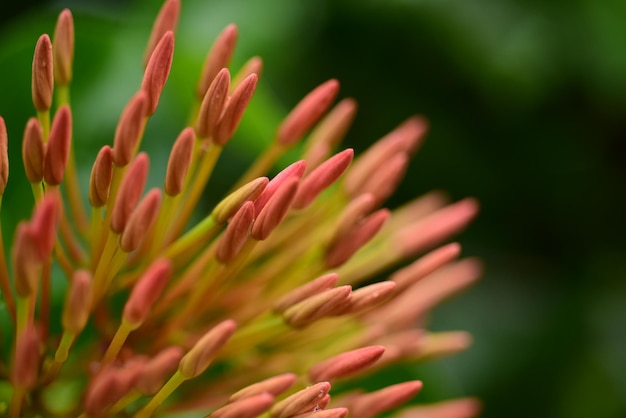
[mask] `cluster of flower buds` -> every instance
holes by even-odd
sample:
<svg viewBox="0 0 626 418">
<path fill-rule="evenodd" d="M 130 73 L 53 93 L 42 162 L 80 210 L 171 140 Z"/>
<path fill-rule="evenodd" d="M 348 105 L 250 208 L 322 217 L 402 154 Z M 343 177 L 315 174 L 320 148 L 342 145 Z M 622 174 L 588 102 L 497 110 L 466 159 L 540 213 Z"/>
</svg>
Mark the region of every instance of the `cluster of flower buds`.
<svg viewBox="0 0 626 418">
<path fill-rule="evenodd" d="M 434 417 L 467 418 L 479 413 L 479 401 L 469 398 L 403 406 L 422 389 L 422 381 L 400 382 L 368 392 L 358 389 L 360 379 L 371 377 L 392 363 L 414 362 L 463 350 L 471 343 L 466 332 L 429 332 L 424 328 L 426 315 L 438 302 L 472 283 L 480 274 L 480 263 L 473 259 L 458 260 L 460 245 L 444 242 L 467 225 L 478 211 L 473 198 L 450 204 L 441 193 L 430 193 L 392 211 L 382 206 L 399 183 L 428 126 L 422 117 L 411 117 L 357 158 L 351 149 L 337 150 L 357 110 L 350 97 L 335 103 L 340 83 L 327 80 L 304 97 L 282 121 L 272 142 L 213 209 L 192 226 L 190 221 L 221 153 L 234 134 L 255 91 L 263 63 L 254 56 L 231 78 L 229 64 L 238 37 L 234 24 L 221 31 L 208 54 L 196 90 L 188 126 L 183 127 L 172 146 L 162 187 L 144 191 L 150 168 L 148 155 L 140 151 L 145 128 L 157 108 L 172 64 L 180 0 L 167 0 L 156 19 L 145 56 L 143 81 L 122 111 L 111 145 L 100 148 L 92 168 L 88 194 L 89 211 L 84 206 L 72 144 L 72 110 L 69 103 L 74 51 L 74 24 L 70 11 L 61 11 L 53 38 L 43 34 L 37 43 L 33 59 L 32 96 L 37 115 L 28 121 L 23 136 L 23 163 L 35 200 L 33 218 L 18 224 L 7 263 L 0 238 L 0 288 L 5 309 L 14 332 L 1 340 L 0 378 L 11 386 L 9 399 L 0 399 L 7 416 L 84 417 L 131 416 L 165 416 L 191 410 L 215 418 L 271 417 L 366 418 L 389 412 L 400 418 Z M 6 127 L 0 117 L 0 199 L 9 177 Z M 281 156 L 301 142 L 302 159 L 272 175 Z M 55 298 L 52 289 L 65 289 L 65 297 Z"/>
</svg>

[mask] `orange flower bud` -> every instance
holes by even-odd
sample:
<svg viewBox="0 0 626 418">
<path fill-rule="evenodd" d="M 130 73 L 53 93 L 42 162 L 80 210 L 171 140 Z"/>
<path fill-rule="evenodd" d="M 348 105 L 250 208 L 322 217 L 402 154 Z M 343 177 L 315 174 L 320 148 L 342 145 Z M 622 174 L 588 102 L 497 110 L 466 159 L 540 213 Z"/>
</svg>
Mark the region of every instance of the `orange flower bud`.
<svg viewBox="0 0 626 418">
<path fill-rule="evenodd" d="M 241 83 L 235 90 L 227 103 L 221 118 L 217 124 L 212 139 L 214 143 L 220 146 L 224 146 L 231 138 L 235 132 L 243 116 L 245 110 L 254 93 L 258 79 L 257 74 L 252 74 L 245 79 Z"/>
<path fill-rule="evenodd" d="M 174 35 L 172 31 L 167 31 L 158 43 L 151 55 L 144 74 L 141 89 L 147 94 L 148 104 L 146 116 L 152 115 L 156 110 L 159 100 L 161 94 L 169 75 L 173 58 L 174 48 Z"/>
<path fill-rule="evenodd" d="M 4 119 L 0 116 L 0 196 L 4 193 L 8 180 L 9 172 L 8 147 L 8 137 L 5 123 Z"/>
<path fill-rule="evenodd" d="M 50 185 L 58 185 L 62 182 L 69 157 L 72 134 L 72 116 L 70 108 L 64 104 L 56 113 L 52 123 L 49 139 L 45 155 L 44 166 L 44 181 Z"/>
<path fill-rule="evenodd" d="M 317 87 L 304 97 L 285 118 L 278 129 L 276 140 L 281 146 L 290 146 L 296 143 L 305 133 L 311 129 L 329 108 L 336 96 L 339 90 L 339 84 L 337 80 L 331 79 Z"/>
<path fill-rule="evenodd" d="M 45 155 L 45 146 L 43 138 L 43 132 L 38 119 L 33 117 L 28 120 L 24 134 L 23 141 L 22 151 L 24 166 L 27 178 L 32 183 L 40 183 L 43 179 Z"/>
<path fill-rule="evenodd" d="M 198 138 L 207 138 L 212 137 L 216 128 L 218 122 L 223 113 L 228 97 L 230 82 L 230 74 L 227 68 L 223 68 L 215 77 L 203 98 L 200 108 L 197 121 L 195 127 Z"/>
<path fill-rule="evenodd" d="M 148 110 L 148 97 L 146 92 L 139 90 L 130 100 L 124 109 L 117 125 L 114 139 L 113 152 L 113 161 L 117 167 L 124 167 L 129 164 L 132 159 L 143 129 L 145 117 Z"/>
<path fill-rule="evenodd" d="M 214 42 L 205 60 L 200 80 L 196 90 L 196 95 L 199 101 L 204 97 L 211 83 L 221 69 L 227 67 L 234 51 L 238 34 L 237 28 L 234 24 L 230 24 L 220 33 Z"/>
<path fill-rule="evenodd" d="M 64 9 L 59 15 L 53 37 L 54 74 L 54 78 L 59 85 L 69 85 L 72 79 L 72 68 L 74 56 L 74 24 L 72 15 L 69 9 Z"/>
<path fill-rule="evenodd" d="M 109 195 L 113 171 L 113 150 L 109 145 L 104 145 L 97 155 L 93 165 L 90 178 L 89 197 L 90 204 L 95 208 L 101 208 L 107 203 Z"/>
<path fill-rule="evenodd" d="M 171 151 L 167 167 L 164 187 L 164 191 L 170 196 L 176 196 L 182 192 L 186 176 L 192 159 L 195 136 L 193 129 L 188 127 L 181 132 L 175 142 Z"/>
<path fill-rule="evenodd" d="M 51 108 L 53 96 L 54 81 L 53 60 L 52 44 L 48 35 L 46 34 L 40 36 L 36 45 L 32 66 L 32 100 L 37 111 L 46 112 Z"/>
<path fill-rule="evenodd" d="M 112 212 L 110 226 L 112 231 L 116 233 L 121 234 L 126 226 L 130 216 L 140 199 L 147 179 L 149 164 L 148 156 L 141 152 L 135 159 L 126 172 L 121 182 L 118 194 L 115 200 Z"/>
<path fill-rule="evenodd" d="M 151 56 L 159 41 L 160 41 L 167 31 L 175 32 L 178 22 L 180 11 L 180 0 L 166 0 L 163 4 L 156 18 L 151 31 L 150 36 L 143 60 L 144 69 L 146 67 Z"/>
<path fill-rule="evenodd" d="M 186 378 L 193 378 L 204 372 L 212 362 L 220 350 L 230 338 L 236 329 L 236 323 L 232 320 L 225 320 L 214 327 L 205 334 L 182 359 L 179 365 L 179 372 Z"/>
</svg>

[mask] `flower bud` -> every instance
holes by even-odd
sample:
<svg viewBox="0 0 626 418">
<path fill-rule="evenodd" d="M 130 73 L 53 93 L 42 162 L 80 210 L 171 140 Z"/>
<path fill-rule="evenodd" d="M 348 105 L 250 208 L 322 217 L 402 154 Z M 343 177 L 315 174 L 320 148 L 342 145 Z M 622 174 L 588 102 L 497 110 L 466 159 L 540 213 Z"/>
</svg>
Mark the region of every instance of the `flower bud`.
<svg viewBox="0 0 626 418">
<path fill-rule="evenodd" d="M 42 112 L 46 112 L 51 108 L 53 96 L 54 80 L 53 59 L 52 44 L 48 35 L 45 34 L 40 36 L 36 45 L 32 66 L 32 100 L 37 111 Z"/>
</svg>

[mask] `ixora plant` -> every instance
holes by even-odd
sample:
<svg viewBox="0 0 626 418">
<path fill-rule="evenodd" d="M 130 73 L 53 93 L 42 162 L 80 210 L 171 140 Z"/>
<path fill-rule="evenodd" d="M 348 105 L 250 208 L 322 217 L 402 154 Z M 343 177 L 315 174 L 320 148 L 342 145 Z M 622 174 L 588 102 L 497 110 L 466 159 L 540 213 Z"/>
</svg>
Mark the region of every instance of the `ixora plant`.
<svg viewBox="0 0 626 418">
<path fill-rule="evenodd" d="M 355 102 L 347 98 L 332 106 L 339 89 L 337 80 L 326 81 L 303 98 L 278 126 L 274 141 L 219 203 L 195 225 L 188 224 L 220 154 L 233 135 L 255 90 L 262 61 L 254 57 L 231 79 L 228 66 L 238 32 L 232 24 L 221 33 L 208 54 L 200 77 L 190 121 L 173 143 L 163 186 L 144 193 L 150 158 L 139 150 L 145 127 L 158 104 L 171 67 L 180 0 L 170 0 L 164 3 L 153 27 L 146 54 L 143 82 L 121 114 L 112 145 L 103 145 L 94 160 L 88 194 L 90 213 L 84 210 L 72 148 L 72 113 L 69 102 L 74 46 L 73 17 L 68 10 L 61 11 L 52 41 L 46 34 L 38 40 L 33 58 L 32 97 L 38 115 L 27 122 L 23 139 L 23 162 L 36 202 L 31 219 L 18 224 L 8 260 L 0 250 L 0 286 L 12 334 L 1 338 L 2 413 L 12 417 L 124 417 L 173 416 L 191 411 L 214 418 L 287 417 L 428 417 L 465 418 L 478 414 L 478 401 L 467 397 L 433 404 L 402 406 L 421 390 L 422 381 L 401 382 L 366 392 L 357 384 L 393 363 L 414 362 L 463 350 L 470 342 L 466 332 L 429 332 L 424 329 L 425 314 L 440 300 L 473 282 L 480 275 L 480 264 L 474 259 L 457 260 L 461 248 L 455 243 L 439 244 L 466 226 L 478 210 L 472 198 L 449 204 L 441 194 L 430 193 L 392 211 L 381 207 L 394 190 L 427 128 L 423 118 L 411 117 L 353 161 L 353 150 L 335 151 L 355 114 Z M 280 156 L 306 136 L 302 158 L 270 178 L 266 178 Z M 4 192 L 9 174 L 6 126 L 0 117 L 0 198 Z M 68 283 L 64 301 L 52 298 L 52 282 Z"/>
</svg>

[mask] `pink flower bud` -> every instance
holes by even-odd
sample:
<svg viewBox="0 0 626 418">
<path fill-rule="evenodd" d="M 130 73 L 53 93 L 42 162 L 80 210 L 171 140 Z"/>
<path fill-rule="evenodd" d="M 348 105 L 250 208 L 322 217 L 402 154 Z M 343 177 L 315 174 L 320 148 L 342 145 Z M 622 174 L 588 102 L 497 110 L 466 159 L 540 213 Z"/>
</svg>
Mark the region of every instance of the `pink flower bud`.
<svg viewBox="0 0 626 418">
<path fill-rule="evenodd" d="M 69 157 L 72 134 L 72 116 L 70 108 L 64 104 L 56 113 L 52 123 L 51 129 L 44 162 L 44 178 L 45 182 L 51 185 L 58 185 L 62 182 Z"/>
<path fill-rule="evenodd" d="M 263 393 L 268 393 L 275 396 L 278 396 L 287 390 L 295 383 L 297 376 L 292 373 L 287 373 L 278 375 L 253 384 L 242 389 L 230 396 L 229 402 L 238 401 L 245 398 Z"/>
<path fill-rule="evenodd" d="M 42 112 L 46 112 L 51 108 L 53 96 L 54 80 L 53 59 L 52 44 L 48 35 L 45 34 L 40 36 L 36 45 L 32 66 L 32 100 L 37 111 Z"/>
<path fill-rule="evenodd" d="M 258 79 L 257 74 L 252 74 L 245 79 L 241 83 L 235 90 L 226 103 L 223 113 L 215 128 L 212 139 L 214 143 L 220 146 L 225 146 L 235 132 L 254 93 Z"/>
<path fill-rule="evenodd" d="M 15 357 L 13 361 L 12 381 L 15 386 L 25 389 L 30 389 L 36 384 L 39 367 L 40 354 L 39 345 L 39 340 L 36 329 L 32 326 L 27 326 L 18 336 L 16 342 Z"/>
<path fill-rule="evenodd" d="M 275 404 L 270 411 L 270 416 L 273 418 L 286 418 L 307 412 L 312 412 L 327 395 L 331 387 L 330 383 L 326 382 L 320 382 L 301 390 Z"/>
<path fill-rule="evenodd" d="M 161 203 L 161 189 L 154 188 L 150 190 L 141 202 L 137 206 L 131 214 L 120 238 L 120 248 L 126 252 L 131 252 L 138 248 L 144 238 L 148 235 L 158 216 Z"/>
<path fill-rule="evenodd" d="M 255 418 L 270 408 L 274 401 L 274 396 L 268 393 L 260 393 L 258 394 L 244 398 L 228 404 L 211 413 L 210 418 Z"/>
<path fill-rule="evenodd" d="M 232 320 L 225 320 L 214 327 L 205 334 L 182 359 L 179 365 L 179 370 L 185 378 L 192 378 L 198 376 L 206 370 L 215 358 L 219 351 L 228 341 L 236 329 L 236 323 Z"/>
<path fill-rule="evenodd" d="M 116 233 L 121 234 L 126 226 L 131 215 L 141 197 L 147 178 L 149 163 L 148 155 L 140 153 L 127 170 L 121 182 L 120 188 L 114 203 L 111 218 L 111 230 Z"/>
<path fill-rule="evenodd" d="M 223 113 L 228 97 L 230 82 L 230 74 L 227 68 L 223 68 L 215 77 L 203 98 L 200 108 L 195 128 L 198 138 L 208 138 L 213 136 L 219 120 Z"/>
<path fill-rule="evenodd" d="M 200 80 L 196 90 L 196 95 L 199 101 L 204 97 L 210 85 L 220 70 L 227 67 L 234 51 L 238 34 L 237 28 L 234 24 L 230 24 L 220 33 L 214 42 L 210 51 L 205 60 Z"/>
<path fill-rule="evenodd" d="M 421 381 L 411 381 L 393 385 L 377 391 L 357 396 L 351 403 L 349 407 L 350 415 L 361 418 L 371 418 L 377 416 L 382 413 L 395 408 L 403 404 L 415 396 L 421 389 L 423 385 Z"/>
<path fill-rule="evenodd" d="M 142 134 L 145 119 L 148 109 L 148 97 L 145 91 L 139 90 L 130 100 L 124 109 L 117 125 L 114 139 L 113 152 L 113 161 L 117 167 L 124 167 L 130 163 L 132 159 L 139 140 Z"/>
<path fill-rule="evenodd" d="M 215 256 L 220 263 L 226 264 L 235 259 L 240 252 L 250 235 L 250 231 L 254 220 L 254 204 L 249 201 L 242 206 L 233 217 L 219 240 Z"/>
<path fill-rule="evenodd" d="M 124 319 L 130 324 L 135 325 L 139 325 L 143 323 L 150 312 L 152 306 L 160 296 L 167 283 L 172 273 L 172 265 L 167 259 L 156 259 L 143 274 L 133 289 L 124 307 L 123 314 Z"/>
<path fill-rule="evenodd" d="M 105 144 L 100 150 L 96 157 L 92 170 L 90 178 L 89 197 L 90 204 L 95 208 L 100 208 L 107 204 L 112 180 L 113 168 L 113 149 L 109 146 Z"/>
<path fill-rule="evenodd" d="M 381 346 L 370 346 L 342 353 L 319 363 L 310 368 L 308 373 L 309 379 L 313 382 L 330 381 L 357 373 L 372 365 L 383 355 L 385 348 Z"/>
<path fill-rule="evenodd" d="M 339 90 L 339 84 L 337 80 L 332 79 L 317 87 L 303 98 L 286 117 L 281 124 L 278 130 L 276 139 L 279 144 L 283 146 L 291 146 L 303 136 L 322 116 L 329 108 L 336 96 Z"/>
<path fill-rule="evenodd" d="M 59 15 L 53 37 L 54 74 L 54 78 L 59 85 L 69 85 L 72 79 L 72 68 L 74 57 L 74 24 L 72 15 L 69 9 L 64 9 Z"/>
<path fill-rule="evenodd" d="M 178 22 L 180 11 L 180 0 L 166 0 L 163 4 L 156 18 L 151 31 L 150 36 L 143 60 L 144 69 L 146 67 L 151 56 L 158 43 L 167 31 L 175 32 Z"/>
<path fill-rule="evenodd" d="M 0 116 L 0 195 L 3 195 L 8 181 L 9 171 L 8 146 L 8 137 L 7 133 L 4 119 Z"/>
<path fill-rule="evenodd" d="M 45 146 L 43 138 L 43 132 L 38 119 L 33 117 L 28 120 L 24 134 L 23 140 L 22 153 L 25 171 L 28 179 L 32 183 L 39 183 L 43 180 L 45 155 Z"/>
<path fill-rule="evenodd" d="M 172 31 L 167 31 L 161 38 L 151 55 L 145 70 L 141 88 L 147 94 L 148 104 L 146 116 L 150 116 L 155 112 L 162 92 L 170 72 L 174 50 L 174 35 Z"/>
</svg>

